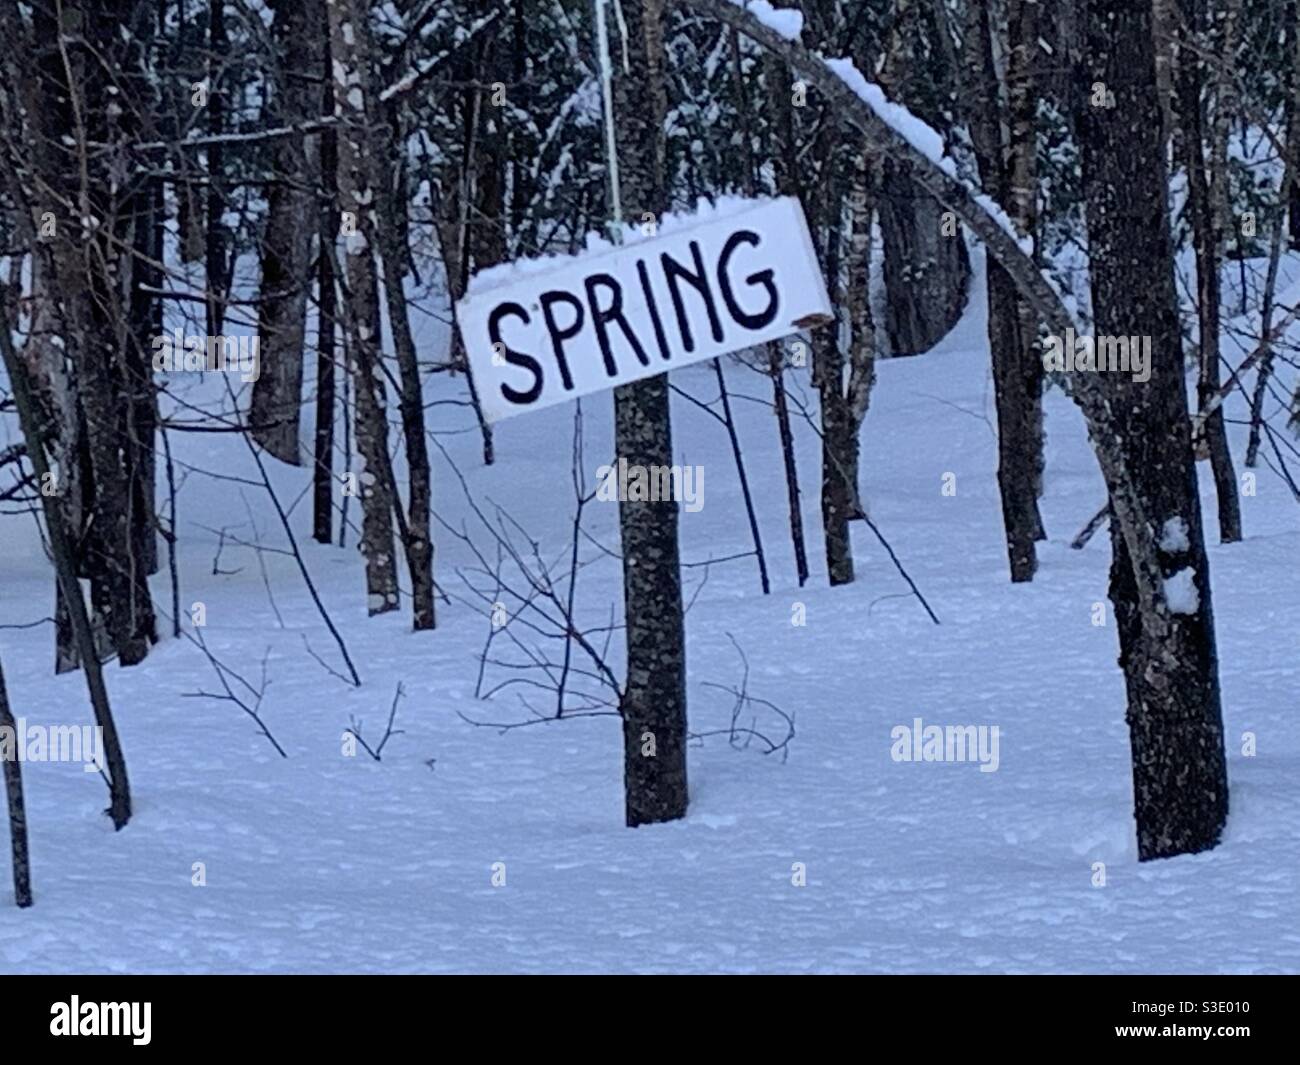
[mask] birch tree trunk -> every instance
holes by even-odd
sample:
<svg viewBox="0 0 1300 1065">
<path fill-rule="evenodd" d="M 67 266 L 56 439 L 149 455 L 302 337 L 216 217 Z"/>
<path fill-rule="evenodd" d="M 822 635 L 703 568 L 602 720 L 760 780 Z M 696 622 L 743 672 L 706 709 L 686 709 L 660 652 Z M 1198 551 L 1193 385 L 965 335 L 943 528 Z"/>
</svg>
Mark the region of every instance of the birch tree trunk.
<svg viewBox="0 0 1300 1065">
<path fill-rule="evenodd" d="M 377 272 L 374 257 L 376 242 L 375 190 L 371 183 L 371 164 L 367 157 L 365 73 L 371 60 L 365 45 L 369 34 L 361 32 L 367 12 L 364 4 L 345 0 L 326 0 L 330 33 L 338 131 L 338 188 L 344 235 L 346 272 L 349 300 L 345 313 L 351 341 L 351 359 L 355 385 L 355 434 L 361 462 L 357 478 L 363 513 L 360 549 L 365 561 L 369 612 L 372 616 L 399 608 L 394 549 L 393 516 L 395 505 L 388 447 L 386 401 L 381 359 Z"/>
</svg>

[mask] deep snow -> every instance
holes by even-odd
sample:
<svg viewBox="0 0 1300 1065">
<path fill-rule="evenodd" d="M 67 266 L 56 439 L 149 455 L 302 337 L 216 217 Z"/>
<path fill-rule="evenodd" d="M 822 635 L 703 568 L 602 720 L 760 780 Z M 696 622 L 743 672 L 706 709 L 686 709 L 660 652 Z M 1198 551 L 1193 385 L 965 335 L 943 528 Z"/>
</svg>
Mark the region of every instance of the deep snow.
<svg viewBox="0 0 1300 1065">
<path fill-rule="evenodd" d="M 863 438 L 862 490 L 871 512 L 943 622 L 933 626 L 866 528 L 854 528 L 858 582 L 826 589 L 817 517 L 818 441 L 807 425 L 798 428 L 812 580 L 802 591 L 794 583 L 775 421 L 763 404 L 735 401 L 775 587 L 763 598 L 752 558 L 713 565 L 688 617 L 692 728 L 725 728 L 732 700 L 705 683 L 735 684 L 740 672 L 732 635 L 751 662 L 750 690 L 797 717 L 787 761 L 712 738 L 690 752 L 692 810 L 685 822 L 630 830 L 622 826 L 621 737 L 614 718 L 575 720 L 499 733 L 461 719 L 523 720 L 528 714 L 507 691 L 485 705 L 472 697 L 487 620 L 461 603 L 441 604 L 438 632 L 412 635 L 406 614 L 367 621 L 359 556 L 311 542 L 307 499 L 292 514 L 306 557 L 366 683 L 356 691 L 330 676 L 303 648 L 338 661 L 290 560 L 265 554 L 281 628 L 251 550 L 227 543 L 214 577 L 215 527 L 249 539 L 244 493 L 267 545 L 284 543 L 257 489 L 191 475 L 181 495 L 183 603 L 206 603 L 208 646 L 253 680 L 269 648 L 265 720 L 291 756 L 283 761 L 236 706 L 183 696 L 216 685 L 207 662 L 188 642 L 167 640 L 141 668 L 107 670 L 134 788 L 136 816 L 121 834 L 111 831 L 102 781 L 73 764 L 25 766 L 37 905 L 22 913 L 10 905 L 7 847 L 0 865 L 0 970 L 7 972 L 262 971 L 721 971 L 1300 972 L 1300 727 L 1295 718 L 1296 633 L 1300 626 L 1300 514 L 1283 481 L 1261 466 L 1256 497 L 1243 498 L 1246 542 L 1210 550 L 1232 788 L 1228 836 L 1213 853 L 1142 865 L 1136 863 L 1123 689 L 1112 624 L 1094 626 L 1094 604 L 1106 603 L 1107 533 L 1079 553 L 1066 545 L 1105 497 L 1079 416 L 1058 392 L 1049 396 L 1045 520 L 1050 535 L 1033 585 L 1009 585 L 1000 529 L 991 384 L 979 284 L 966 319 L 934 353 L 883 363 Z M 498 467 L 476 462 L 477 435 L 462 408 L 433 406 L 431 415 L 476 495 L 504 503 L 553 556 L 563 549 L 571 516 L 569 405 L 497 426 Z M 721 426 L 688 403 L 673 401 L 678 462 L 706 465 L 705 507 L 682 515 L 683 558 L 692 564 L 750 549 L 734 468 Z M 45 627 L 0 630 L 0 647 L 16 715 L 49 724 L 89 720 L 81 676 L 51 677 L 52 633 Z M 0 625 L 35 621 L 49 612 L 53 584 L 29 518 L 0 517 Z M 999 726 L 1000 766 L 892 762 L 890 730 L 919 716 L 929 723 Z M 250 475 L 248 453 L 229 435 L 175 435 L 176 458 L 223 474 Z M 398 681 L 408 690 L 382 764 L 340 753 L 353 714 L 376 741 Z M 584 400 L 588 479 L 610 457 L 610 400 Z M 584 575 L 586 616 L 600 618 L 621 590 L 616 562 L 604 561 Z M 447 464 L 435 453 L 439 511 L 457 526 L 467 511 Z M 459 598 L 465 551 L 441 535 L 438 578 Z M 674 382 L 705 399 L 715 392 L 710 368 L 675 373 Z M 593 534 L 617 544 L 614 504 L 592 503 Z M 768 400 L 766 380 L 728 361 L 735 390 Z M 276 469 L 286 501 L 298 499 L 307 475 Z M 1214 530 L 1212 485 L 1201 467 L 1208 530 Z M 165 573 L 153 585 L 160 606 L 170 601 Z M 191 885 L 196 862 L 206 863 L 206 887 Z M 686 570 L 689 598 L 707 571 Z M 1243 733 L 1257 736 L 1257 754 L 1243 756 Z M 493 886 L 494 863 L 504 863 L 505 886 Z M 423 343 L 444 343 L 433 325 Z"/>
</svg>

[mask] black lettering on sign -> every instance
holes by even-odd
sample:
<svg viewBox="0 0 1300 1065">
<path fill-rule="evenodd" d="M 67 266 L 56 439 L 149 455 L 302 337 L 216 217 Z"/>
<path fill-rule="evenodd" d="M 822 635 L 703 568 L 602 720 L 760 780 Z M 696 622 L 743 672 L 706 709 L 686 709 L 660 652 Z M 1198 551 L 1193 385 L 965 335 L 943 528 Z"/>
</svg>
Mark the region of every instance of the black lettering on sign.
<svg viewBox="0 0 1300 1065">
<path fill-rule="evenodd" d="M 685 352 L 694 352 L 695 346 L 680 292 L 679 281 L 684 281 L 697 291 L 702 298 L 706 308 L 714 341 L 722 342 L 724 335 L 710 288 L 699 244 L 693 240 L 689 243 L 695 266 L 694 273 L 663 252 L 659 255 L 672 299 Z"/>
<path fill-rule="evenodd" d="M 584 320 L 584 310 L 582 302 L 570 293 L 562 290 L 552 290 L 541 294 L 540 303 L 565 391 L 570 391 L 574 387 L 563 346 L 564 341 L 572 338 L 582 331 Z M 552 313 L 552 305 L 562 301 L 573 308 L 574 318 L 570 327 L 564 331 L 559 328 Z"/>
<path fill-rule="evenodd" d="M 638 259 L 637 267 L 642 289 L 651 318 L 655 333 L 656 341 L 661 355 L 664 360 L 671 360 L 672 354 L 668 346 L 662 321 L 651 284 L 648 271 L 644 260 Z"/>
<path fill-rule="evenodd" d="M 616 278 L 606 273 L 598 273 L 586 278 L 584 284 L 598 342 L 602 355 L 607 375 L 612 378 L 618 375 L 618 368 L 610 347 L 607 325 L 611 322 L 618 322 L 641 364 L 645 366 L 649 364 L 649 357 L 622 313 L 623 300 L 621 286 Z M 596 292 L 598 285 L 613 294 L 609 307 L 601 309 Z"/>
<path fill-rule="evenodd" d="M 530 323 L 530 318 L 523 306 L 513 302 L 507 302 L 494 307 L 489 316 L 488 323 L 489 338 L 493 346 L 500 344 L 504 350 L 506 361 L 512 365 L 528 370 L 534 377 L 533 385 L 525 391 L 519 391 L 504 383 L 499 387 L 505 399 L 513 404 L 525 405 L 535 402 L 541 393 L 543 384 L 543 373 L 541 365 L 530 355 L 513 350 L 503 343 L 500 333 L 500 320 L 507 316 L 518 317 L 526 325 Z"/>
<path fill-rule="evenodd" d="M 756 247 L 761 243 L 761 238 L 750 230 L 739 230 L 731 235 L 724 246 L 718 262 L 718 280 L 721 293 L 729 314 L 737 323 L 750 330 L 760 330 L 775 320 L 779 307 L 779 296 L 773 280 L 774 272 L 769 268 L 748 276 L 744 280 L 748 286 L 762 285 L 768 294 L 768 302 L 765 309 L 755 314 L 747 314 L 736 300 L 727 270 L 731 256 L 737 246 L 743 243 Z"/>
</svg>

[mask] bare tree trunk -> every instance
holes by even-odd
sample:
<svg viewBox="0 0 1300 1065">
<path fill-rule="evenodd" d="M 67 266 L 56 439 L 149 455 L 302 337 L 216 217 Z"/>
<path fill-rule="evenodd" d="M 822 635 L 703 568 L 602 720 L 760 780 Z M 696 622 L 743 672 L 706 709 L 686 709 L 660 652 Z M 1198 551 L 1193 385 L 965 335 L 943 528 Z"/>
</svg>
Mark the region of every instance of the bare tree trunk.
<svg viewBox="0 0 1300 1065">
<path fill-rule="evenodd" d="M 809 577 L 809 571 L 802 516 L 802 507 L 794 440 L 784 379 L 784 369 L 780 347 L 776 344 L 769 346 L 769 373 L 772 379 L 775 412 L 777 419 L 787 491 L 788 511 L 798 584 L 803 588 Z"/>
<path fill-rule="evenodd" d="M 457 168 L 448 167 L 452 172 L 445 184 L 450 187 L 450 194 L 444 195 L 440 203 L 436 225 L 447 286 L 453 307 L 464 296 L 470 275 L 473 254 L 470 219 L 478 167 L 478 143 L 482 120 L 482 91 L 475 83 L 466 88 L 463 101 L 462 152 Z M 466 372 L 471 403 L 479 426 L 485 465 L 494 465 L 495 458 L 493 430 L 484 415 L 459 328 L 453 328 L 448 361 L 453 374 L 461 370 Z M 478 74 L 466 58 L 457 57 L 458 76 L 472 82 Z M 479 63 L 485 62 L 489 45 L 486 39 L 476 57 Z"/>
<path fill-rule="evenodd" d="M 403 265 L 406 260 L 405 249 L 397 239 L 402 230 L 399 218 L 406 208 L 395 202 L 395 194 L 377 171 L 371 176 L 377 194 L 381 223 L 378 228 L 380 254 L 384 264 L 384 292 L 400 372 L 400 392 L 399 401 L 409 475 L 409 503 L 407 520 L 403 528 L 403 538 L 412 588 L 414 630 L 432 630 L 436 625 L 433 558 L 434 550 L 431 530 L 432 476 L 426 436 L 422 384 L 403 283 Z M 371 154 L 372 160 L 389 159 L 398 146 L 389 144 L 385 152 Z"/>
<path fill-rule="evenodd" d="M 336 340 L 337 300 L 334 258 L 340 222 L 337 207 L 337 145 L 334 131 L 330 130 L 322 135 L 320 148 L 322 181 L 327 201 L 319 210 L 317 370 L 314 445 L 313 490 L 313 537 L 321 544 L 332 544 L 333 520 L 333 457 L 335 432 L 336 382 Z M 329 72 L 329 56 L 327 47 L 325 61 L 327 107 L 333 112 L 332 78 Z"/>
<path fill-rule="evenodd" d="M 899 169 L 884 160 L 879 169 L 878 216 L 883 245 L 881 271 L 886 294 L 884 330 L 891 355 L 916 355 L 930 350 L 957 324 L 965 310 L 969 297 L 970 264 L 965 242 L 944 225 L 944 208 L 911 184 Z M 889 96 L 935 126 L 940 117 L 915 92 L 918 61 L 923 40 L 930 35 L 932 22 L 920 0 L 893 0 L 883 61 L 859 48 L 859 69 L 877 68 L 876 78 Z M 940 36 L 947 33 L 946 18 L 939 24 Z"/>
<path fill-rule="evenodd" d="M 1035 57 L 1040 53 L 1040 0 L 1011 0 L 1008 8 L 1010 45 L 1007 79 L 1009 126 L 1007 201 L 1011 219 L 1018 232 L 1038 244 L 1037 111 L 1040 99 L 1039 70 Z M 1014 379 L 1015 399 L 1022 423 L 1015 432 L 1025 450 L 1021 463 L 1030 483 L 1030 496 L 1017 506 L 1017 519 L 1032 523 L 1034 540 L 1046 540 L 1038 503 L 1042 493 L 1044 462 L 1044 421 L 1043 408 L 1044 370 L 1037 343 L 1039 319 L 1024 301 L 1016 298 L 1020 374 Z"/>
<path fill-rule="evenodd" d="M 1150 554 L 1137 554 L 1119 522 L 1111 522 L 1114 551 L 1110 592 L 1119 631 L 1120 663 L 1126 677 L 1139 857 L 1144 860 L 1205 850 L 1218 844 L 1229 808 L 1210 583 L 1183 382 L 1183 361 L 1167 204 L 1167 173 L 1161 137 L 1150 7 L 1124 0 L 1087 0 L 1087 39 L 1080 85 L 1104 84 L 1114 96 L 1115 107 L 1090 107 L 1083 92 L 1079 117 L 1096 329 L 1104 336 L 1152 335 L 1151 380 L 1140 383 L 1121 373 L 1096 374 L 1108 399 L 1117 441 L 1153 524 Z M 1164 594 L 1152 598 L 1142 584 L 1161 579 Z"/>
<path fill-rule="evenodd" d="M 223 332 L 226 296 L 227 254 L 224 215 L 226 190 L 224 181 L 225 159 L 224 147 L 219 143 L 210 144 L 206 151 L 208 184 L 205 202 L 205 231 L 204 250 L 207 293 L 206 306 L 206 330 L 211 338 Z M 229 44 L 225 21 L 225 0 L 209 0 L 208 45 L 209 50 L 207 111 L 210 135 L 219 136 L 226 132 L 226 103 L 219 73 L 229 54 Z"/>
<path fill-rule="evenodd" d="M 1037 567 L 1035 541 L 1044 538 L 1038 505 L 1043 465 L 1042 364 L 1032 348 L 1037 326 L 1036 315 L 1022 305 L 1010 276 L 991 256 L 987 261 L 988 326 L 998 423 L 999 460 L 998 481 L 1012 582 L 1031 582 Z M 1022 234 L 1032 232 L 1035 190 L 1034 165 L 1035 139 L 1030 55 L 1036 42 L 1036 3 L 1015 2 L 1011 30 L 1014 42 L 1009 63 L 1008 83 L 1014 74 L 1019 83 L 1009 97 L 1008 115 L 1002 116 L 998 103 L 1001 91 L 993 56 L 993 37 L 986 8 L 970 4 L 966 47 L 967 77 L 971 84 L 968 121 L 982 184 L 996 193 Z M 1004 143 L 1003 127 L 1008 128 L 1011 141 Z"/>
<path fill-rule="evenodd" d="M 802 514 L 802 502 L 794 440 L 784 376 L 785 370 L 781 344 L 768 345 L 769 373 L 771 377 L 786 484 L 791 537 L 799 586 L 803 588 L 810 576 Z M 771 126 L 771 156 L 779 194 L 797 196 L 808 214 L 803 185 L 796 178 L 790 162 L 795 152 L 792 102 L 788 89 L 792 77 L 784 65 L 773 56 L 764 56 L 764 74 L 775 114 Z M 740 55 L 738 36 L 733 30 L 733 53 L 734 73 L 739 97 L 743 104 L 743 81 L 739 71 Z M 779 0 L 778 7 L 788 6 L 790 0 Z"/>
<path fill-rule="evenodd" d="M 27 909 L 33 903 L 26 818 L 19 753 L 16 747 L 16 723 L 10 709 L 2 664 L 0 667 L 0 758 L 4 763 L 4 775 L 9 817 L 12 863 L 12 871 L 16 906 Z M 5 744 L 5 734 L 13 740 Z"/>
<path fill-rule="evenodd" d="M 301 464 L 299 442 L 307 297 L 310 286 L 309 276 L 315 173 L 305 136 L 286 137 L 277 142 L 275 179 L 268 198 L 268 213 L 263 244 L 259 310 L 260 372 L 253 384 L 249 418 L 252 438 L 272 456 L 294 467 Z M 276 0 L 273 35 L 281 56 L 275 71 L 274 122 L 278 125 L 297 125 L 315 116 L 320 108 L 315 83 L 303 77 L 303 72 L 321 69 L 319 28 L 324 15 L 320 0 Z"/>
<path fill-rule="evenodd" d="M 1283 80 L 1286 87 L 1286 163 L 1279 193 L 1278 211 L 1270 251 L 1269 269 L 1261 312 L 1261 336 L 1267 343 L 1272 329 L 1273 300 L 1286 233 L 1288 212 L 1294 225 L 1300 226 L 1300 7 L 1295 0 L 1285 0 L 1284 7 L 1286 72 Z M 1251 407 L 1251 426 L 1245 466 L 1252 469 L 1256 466 L 1263 425 L 1263 408 L 1273 368 L 1274 352 L 1270 342 L 1260 361 Z M 1300 385 L 1298 385 L 1292 408 L 1291 428 L 1300 429 Z"/>
<path fill-rule="evenodd" d="M 81 529 L 83 522 L 82 496 L 85 491 L 81 476 L 82 422 L 74 377 L 69 371 L 59 339 L 60 326 L 57 302 L 57 287 L 51 256 L 38 248 L 31 256 L 30 325 L 26 342 L 21 353 L 31 382 L 43 436 L 48 442 L 61 483 L 55 486 L 62 497 L 68 527 L 72 530 Z M 56 582 L 55 593 L 55 673 L 60 674 L 78 669 L 79 661 L 68 611 Z"/>
<path fill-rule="evenodd" d="M 721 419 L 727 432 L 733 455 L 759 570 L 761 588 L 764 595 L 770 594 L 770 584 L 765 553 L 738 433 L 732 412 L 729 393 L 721 360 L 713 359 L 713 365 L 719 388 L 719 396 L 723 411 Z"/>
<path fill-rule="evenodd" d="M 855 578 L 850 521 L 854 514 L 858 465 L 858 441 L 849 417 L 843 393 L 843 382 L 846 361 L 838 327 L 828 327 L 815 332 L 813 339 L 813 383 L 820 397 L 822 450 L 821 509 L 828 579 L 831 587 L 851 583 Z M 835 177 L 830 177 L 824 186 L 833 192 L 826 197 L 827 218 L 823 270 L 833 291 L 839 293 L 838 281 L 841 273 L 840 247 L 842 240 L 841 202 Z M 833 169 L 833 160 L 827 160 L 825 166 Z"/>
<path fill-rule="evenodd" d="M 13 42 L 12 60 L 30 127 L 27 150 L 16 159 L 8 184 L 27 229 L 34 204 L 49 203 L 48 189 L 77 206 L 76 218 L 59 218 L 55 234 L 47 243 L 31 233 L 32 254 L 48 257 L 41 270 L 59 310 L 58 332 L 79 399 L 81 482 L 87 520 L 69 541 L 72 558 L 92 578 L 92 596 L 122 665 L 142 662 L 157 634 L 147 577 L 157 566 L 152 503 L 154 398 L 141 346 L 155 318 L 152 297 L 137 288 L 150 274 L 134 271 L 132 251 L 148 255 L 154 242 L 151 181 L 130 167 L 118 172 L 109 164 L 119 153 L 90 150 L 91 143 L 116 144 L 131 140 L 136 130 L 136 111 L 109 107 L 112 85 L 86 73 L 87 66 L 109 62 L 134 71 L 149 13 L 141 4 L 110 12 L 98 6 L 66 4 L 61 13 L 65 22 L 79 27 L 75 35 L 60 31 L 46 12 L 33 13 L 37 39 L 21 44 L 28 31 L 15 13 L 9 13 L 6 38 Z M 151 105 L 139 78 L 131 78 L 138 91 L 132 106 L 147 110 Z"/>
<path fill-rule="evenodd" d="M 1180 59 L 1179 92 L 1195 249 L 1200 330 L 1199 406 L 1203 409 L 1220 388 L 1221 270 L 1228 208 L 1227 174 L 1228 102 L 1227 78 L 1218 76 L 1208 179 L 1206 169 L 1202 103 L 1203 73 L 1197 49 L 1207 43 L 1197 32 L 1205 27 L 1203 0 L 1180 0 L 1186 38 Z M 1224 544 L 1242 539 L 1240 507 L 1221 405 L 1203 423 L 1204 445 L 1211 462 L 1218 497 L 1220 537 Z M 1230 62 L 1236 45 L 1238 16 L 1229 8 L 1224 24 L 1225 40 L 1222 62 Z"/>
<path fill-rule="evenodd" d="M 1161 106 L 1162 128 L 1162 145 L 1167 145 L 1175 127 L 1173 103 L 1176 94 L 1175 77 L 1175 61 L 1177 32 L 1179 17 L 1176 8 L 1178 0 L 1153 0 L 1153 31 L 1155 35 L 1156 69 L 1156 84 Z"/>
<path fill-rule="evenodd" d="M 338 130 L 338 182 L 346 248 L 346 272 L 349 295 L 347 311 L 355 385 L 355 433 L 362 464 L 358 477 L 363 514 L 360 550 L 365 560 L 369 614 L 374 615 L 399 608 L 394 549 L 393 514 L 396 504 L 388 450 L 385 390 L 381 362 L 378 286 L 374 256 L 376 243 L 375 191 L 371 184 L 371 166 L 367 156 L 365 77 L 371 59 L 365 47 L 369 35 L 355 31 L 369 18 L 366 5 L 348 0 L 327 0 L 333 62 Z"/>
<path fill-rule="evenodd" d="M 372 67 L 364 65 L 374 53 L 369 27 L 365 20 L 368 9 L 354 6 L 355 17 L 351 29 L 363 100 L 364 123 L 355 132 L 362 158 L 368 166 L 367 187 L 373 198 L 374 223 L 373 232 L 384 273 L 383 290 L 400 373 L 399 401 L 409 476 L 409 510 L 402 515 L 400 495 L 389 464 L 385 465 L 411 580 L 414 630 L 432 630 L 436 625 L 431 525 L 432 476 L 427 444 L 421 379 L 404 286 L 404 277 L 408 261 L 403 181 L 389 176 L 402 145 L 391 116 L 382 115 Z"/>
<path fill-rule="evenodd" d="M 1075 93 L 1081 137 L 1097 325 L 1114 336 L 1149 335 L 1156 325 L 1152 380 L 1133 382 L 1126 374 L 1073 372 L 1067 376 L 1071 394 L 1086 418 L 1128 564 L 1119 565 L 1118 597 L 1126 614 L 1121 632 L 1134 754 L 1135 801 L 1140 859 L 1206 850 L 1218 843 L 1229 809 L 1209 581 L 1192 460 L 1167 208 L 1167 170 L 1160 145 L 1149 7 L 1123 0 L 1089 0 L 1086 48 L 1090 69 L 1076 59 L 1073 72 L 1080 86 L 1108 85 L 1117 106 L 1089 108 L 1086 93 Z M 796 70 L 869 144 L 905 167 L 913 180 L 956 214 L 1012 277 L 1020 294 L 1055 334 L 1062 337 L 1078 324 L 1062 299 L 1016 240 L 970 189 L 917 149 L 815 55 L 727 0 L 677 0 L 681 5 L 741 31 Z"/>
<path fill-rule="evenodd" d="M 883 191 L 879 204 L 879 217 L 884 246 L 882 270 L 887 295 L 885 328 L 891 356 L 914 355 L 928 351 L 947 335 L 964 314 L 969 294 L 970 264 L 964 241 L 944 233 L 942 208 L 886 165 Z"/>
<path fill-rule="evenodd" d="M 629 827 L 683 818 L 688 806 L 685 630 L 678 543 L 678 501 L 620 501 L 620 526 L 623 555 L 627 657 L 627 676 L 620 707 L 623 716 L 626 822 Z M 629 218 L 662 217 L 669 205 L 664 172 L 666 93 L 663 0 L 625 0 L 622 6 L 627 28 L 629 71 L 618 71 L 616 139 L 621 163 L 621 201 Z M 615 389 L 615 442 L 618 458 L 635 467 L 668 466 L 673 464 L 668 379 L 664 374 Z"/>
<path fill-rule="evenodd" d="M 110 815 L 116 829 L 124 827 L 131 817 L 131 799 L 125 762 L 111 709 L 89 616 L 86 610 L 59 498 L 42 492 L 42 504 L 58 581 L 68 610 L 96 721 L 102 730 L 105 764 L 110 792 Z M 28 456 L 39 483 L 51 474 L 41 438 L 35 405 L 26 372 L 13 347 L 8 317 L 0 300 L 0 358 L 8 375 L 21 428 L 28 447 Z"/>
</svg>

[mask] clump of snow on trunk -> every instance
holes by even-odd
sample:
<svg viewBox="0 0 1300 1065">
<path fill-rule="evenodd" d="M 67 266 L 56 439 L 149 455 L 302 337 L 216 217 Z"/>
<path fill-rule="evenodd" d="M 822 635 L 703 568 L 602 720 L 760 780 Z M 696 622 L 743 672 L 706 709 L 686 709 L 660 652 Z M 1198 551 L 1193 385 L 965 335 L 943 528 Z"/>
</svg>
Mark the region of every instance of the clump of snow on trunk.
<svg viewBox="0 0 1300 1065">
<path fill-rule="evenodd" d="M 1161 550 L 1170 553 L 1186 552 L 1190 549 L 1189 528 L 1185 519 L 1180 516 L 1175 516 L 1167 520 L 1163 525 L 1158 545 Z"/>
<path fill-rule="evenodd" d="M 1195 570 L 1189 567 L 1180 570 L 1164 580 L 1164 590 L 1166 601 L 1172 613 L 1184 615 L 1194 615 L 1199 610 L 1199 594 L 1194 584 Z"/>
</svg>

